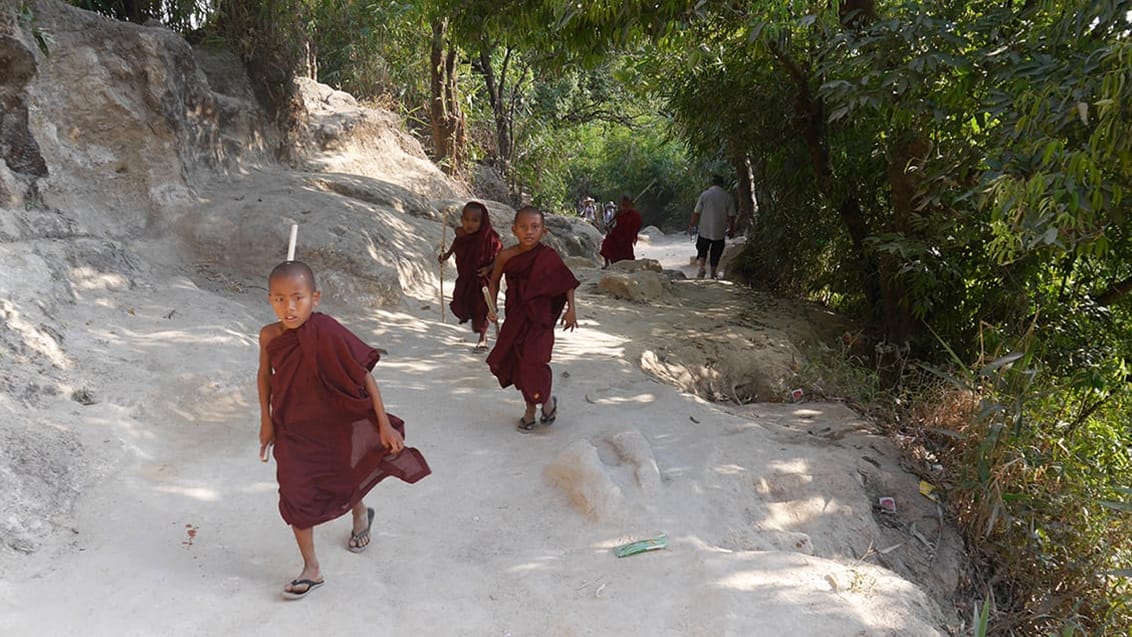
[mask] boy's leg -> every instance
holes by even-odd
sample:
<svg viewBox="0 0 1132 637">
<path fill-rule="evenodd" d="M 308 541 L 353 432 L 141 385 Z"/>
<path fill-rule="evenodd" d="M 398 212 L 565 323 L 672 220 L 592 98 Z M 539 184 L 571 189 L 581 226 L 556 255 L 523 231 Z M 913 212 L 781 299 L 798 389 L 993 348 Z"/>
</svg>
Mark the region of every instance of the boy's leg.
<svg viewBox="0 0 1132 637">
<path fill-rule="evenodd" d="M 370 543 L 371 539 L 370 532 L 370 528 L 372 524 L 371 510 L 365 505 L 364 501 L 360 501 L 352 507 L 351 511 L 353 520 L 352 527 L 352 532 L 346 548 L 352 552 L 360 552 L 366 548 Z"/>
<path fill-rule="evenodd" d="M 478 334 L 479 338 L 475 347 L 477 350 L 486 347 L 487 338 L 488 322 L 486 314 L 483 316 L 473 316 L 472 323 L 473 331 Z"/>
<path fill-rule="evenodd" d="M 322 583 L 322 578 L 313 540 L 313 527 L 302 529 L 293 526 L 292 529 L 304 563 L 303 570 L 295 579 L 295 583 L 305 580 L 309 582 Z M 285 587 L 285 591 L 291 593 L 304 593 L 311 585 L 305 582 L 300 584 L 288 583 Z"/>
<path fill-rule="evenodd" d="M 352 507 L 351 511 L 353 519 L 353 532 L 356 534 L 360 533 L 367 529 L 369 524 L 367 512 L 367 508 L 364 501 L 360 501 Z"/>
<path fill-rule="evenodd" d="M 556 420 L 558 402 L 555 395 L 548 395 L 544 403 L 542 402 L 540 423 L 547 425 L 551 424 Z"/>
<path fill-rule="evenodd" d="M 515 385 L 521 391 L 526 407 L 522 423 L 535 423 L 536 407 L 551 400 L 552 372 L 549 363 L 554 342 L 554 328 L 530 329 L 526 336 L 516 369 Z"/>
</svg>

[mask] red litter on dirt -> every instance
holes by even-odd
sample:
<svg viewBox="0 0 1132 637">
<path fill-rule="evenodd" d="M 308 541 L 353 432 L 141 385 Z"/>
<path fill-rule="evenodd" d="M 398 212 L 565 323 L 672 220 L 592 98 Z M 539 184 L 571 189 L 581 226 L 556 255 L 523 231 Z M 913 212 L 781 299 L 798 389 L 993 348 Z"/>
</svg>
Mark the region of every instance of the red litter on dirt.
<svg viewBox="0 0 1132 637">
<path fill-rule="evenodd" d="M 891 513 L 896 513 L 896 505 L 894 497 L 880 497 L 878 501 L 880 507 L 885 511 Z"/>
</svg>

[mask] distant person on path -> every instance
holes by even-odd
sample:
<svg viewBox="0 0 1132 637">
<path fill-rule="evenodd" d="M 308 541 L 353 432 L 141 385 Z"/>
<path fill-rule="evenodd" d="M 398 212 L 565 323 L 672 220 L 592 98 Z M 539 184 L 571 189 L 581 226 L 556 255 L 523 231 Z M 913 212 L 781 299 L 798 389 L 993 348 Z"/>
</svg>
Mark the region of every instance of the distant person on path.
<svg viewBox="0 0 1132 637">
<path fill-rule="evenodd" d="M 596 209 L 595 200 L 590 197 L 586 197 L 583 201 L 583 205 L 581 215 L 585 220 L 596 227 Z"/>
<path fill-rule="evenodd" d="M 605 203 L 602 220 L 602 231 L 607 232 L 611 226 L 612 222 L 617 210 L 617 205 L 612 201 Z"/>
<path fill-rule="evenodd" d="M 620 205 L 616 214 L 611 221 L 611 226 L 603 240 L 600 252 L 604 259 L 604 267 L 608 267 L 612 263 L 624 260 L 635 260 L 634 249 L 642 223 L 640 213 L 635 209 L 632 199 L 626 195 L 621 198 Z"/>
<path fill-rule="evenodd" d="M 698 226 L 697 253 L 698 270 L 697 279 L 705 278 L 705 263 L 709 261 L 711 278 L 717 278 L 717 270 L 725 245 L 725 239 L 734 236 L 736 213 L 736 205 L 732 196 L 723 188 L 724 180 L 721 175 L 714 175 L 710 187 L 699 195 L 690 223 L 689 232 L 693 233 Z"/>
<path fill-rule="evenodd" d="M 487 363 L 503 389 L 513 384 L 522 394 L 526 408 L 516 428 L 521 432 L 530 432 L 553 423 L 557 415 L 558 398 L 552 394 L 552 373 L 549 364 L 555 339 L 554 329 L 560 315 L 563 328 L 571 331 L 578 325 L 574 292 L 579 283 L 554 249 L 540 242 L 546 231 L 544 214 L 538 209 L 527 205 L 517 211 L 512 228 L 519 244 L 505 249 L 497 257 L 489 288 L 489 297 L 496 300 L 502 276 L 506 276 L 505 318 L 494 347 L 487 358 Z M 498 321 L 497 313 L 489 310 L 488 319 Z M 541 404 L 541 417 L 536 421 L 536 408 Z"/>
<path fill-rule="evenodd" d="M 368 547 L 375 510 L 364 505 L 363 498 L 381 480 L 391 475 L 411 484 L 430 474 L 430 468 L 418 450 L 404 446 L 404 421 L 385 411 L 381 394 L 370 371 L 379 359 L 379 354 L 331 317 L 314 311 L 320 300 L 312 270 L 302 262 L 290 261 L 276 265 L 269 277 L 269 300 L 279 321 L 262 327 L 259 337 L 260 355 L 257 383 L 261 414 L 260 435 L 260 458 L 266 463 L 270 447 L 274 446 L 279 488 L 279 511 L 284 521 L 291 526 L 303 561 L 303 571 L 283 589 L 284 598 L 299 599 L 325 582 L 315 552 L 313 527 L 352 512 L 353 527 L 345 548 L 359 553 Z"/>
<path fill-rule="evenodd" d="M 502 247 L 501 239 L 492 226 L 490 216 L 485 205 L 477 201 L 470 201 L 463 207 L 460 226 L 456 231 L 456 236 L 451 247 L 437 259 L 442 263 L 454 253 L 456 257 L 457 276 L 450 308 L 461 324 L 471 320 L 473 331 L 480 336 L 472 351 L 477 352 L 487 351 L 488 308 L 482 290 L 488 283 L 495 259 Z"/>
</svg>

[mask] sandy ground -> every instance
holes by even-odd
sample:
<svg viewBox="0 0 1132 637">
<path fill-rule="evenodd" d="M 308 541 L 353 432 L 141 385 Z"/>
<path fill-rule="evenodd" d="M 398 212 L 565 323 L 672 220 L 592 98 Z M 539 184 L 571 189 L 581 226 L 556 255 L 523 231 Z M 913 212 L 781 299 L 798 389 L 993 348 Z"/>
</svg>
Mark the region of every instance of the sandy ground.
<svg viewBox="0 0 1132 637">
<path fill-rule="evenodd" d="M 91 455 L 118 469 L 91 486 L 74 512 L 73 530 L 33 555 L 6 562 L 0 586 L 0 635 L 300 635 L 313 634 L 428 635 L 939 635 L 945 617 L 925 592 L 867 557 L 870 538 L 861 536 L 857 560 L 833 543 L 868 532 L 873 521 L 843 499 L 852 497 L 815 488 L 817 475 L 850 484 L 857 478 L 860 452 L 808 441 L 804 428 L 839 429 L 857 422 L 851 411 L 832 403 L 753 405 L 742 414 L 695 398 L 648 378 L 625 352 L 647 335 L 609 313 L 616 303 L 588 292 L 599 271 L 582 271 L 581 329 L 559 337 L 553 364 L 560 414 L 552 429 L 526 436 L 514 431 L 522 406 L 518 391 L 499 389 L 465 325 L 441 324 L 435 299 L 413 299 L 404 311 L 363 312 L 330 298 L 321 307 L 389 354 L 374 370 L 389 409 L 407 420 L 408 442 L 424 451 L 435 473 L 416 485 L 383 482 L 366 501 L 378 511 L 372 548 L 360 555 L 347 552 L 348 517 L 323 525 L 315 531 L 326 584 L 301 601 L 281 601 L 280 590 L 301 568 L 293 537 L 278 515 L 274 467 L 256 458 L 258 415 L 254 385 L 257 330 L 273 317 L 259 281 L 230 281 L 190 268 L 161 275 L 162 285 L 88 297 L 72 320 L 87 326 L 87 365 L 98 403 L 55 407 L 43 413 L 44 422 L 78 430 Z M 640 251 L 673 267 L 686 266 L 692 244 L 677 236 L 641 244 Z M 612 547 L 664 531 L 669 548 L 618 560 Z"/>
</svg>

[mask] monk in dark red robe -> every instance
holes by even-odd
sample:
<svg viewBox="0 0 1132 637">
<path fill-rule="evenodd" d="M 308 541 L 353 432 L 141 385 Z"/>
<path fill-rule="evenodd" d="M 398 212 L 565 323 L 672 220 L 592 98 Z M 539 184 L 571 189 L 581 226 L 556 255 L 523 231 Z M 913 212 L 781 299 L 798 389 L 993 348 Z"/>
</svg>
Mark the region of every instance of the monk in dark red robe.
<svg viewBox="0 0 1132 637">
<path fill-rule="evenodd" d="M 545 425 L 553 423 L 557 414 L 557 398 L 552 395 L 552 373 L 549 365 L 554 341 L 554 329 L 560 315 L 567 330 L 577 326 L 574 290 L 580 283 L 565 265 L 556 251 L 539 241 L 546 231 L 542 212 L 532 207 L 519 209 L 512 229 L 520 244 L 503 250 L 497 259 L 491 282 L 489 295 L 494 299 L 498 293 L 500 278 L 506 276 L 505 318 L 496 343 L 486 361 L 503 388 L 513 385 L 520 390 L 526 404 L 526 412 L 519 422 L 519 430 L 526 432 L 536 428 L 535 414 L 536 406 L 542 405 L 542 415 L 538 423 Z M 493 321 L 498 318 L 492 311 L 488 316 Z"/>
<path fill-rule="evenodd" d="M 303 572 L 283 589 L 284 597 L 297 600 L 324 583 L 314 547 L 313 526 L 352 512 L 354 525 L 346 548 L 359 553 L 370 544 L 370 527 L 376 512 L 361 500 L 379 482 L 390 475 L 413 484 L 431 472 L 420 451 L 404 446 L 404 422 L 385 411 L 380 392 L 370 371 L 379 359 L 378 352 L 330 317 L 313 311 L 320 299 L 310 267 L 294 260 L 278 265 L 269 278 L 269 298 L 279 321 L 265 326 L 260 332 L 260 362 L 257 380 L 261 412 L 260 457 L 266 463 L 270 446 L 274 445 L 282 517 L 292 528 L 304 562 Z"/>
<path fill-rule="evenodd" d="M 603 241 L 600 252 L 604 259 L 606 265 L 624 260 L 635 260 L 634 249 L 642 223 L 640 213 L 634 208 L 632 200 L 628 196 L 622 197 L 619 209 L 612 222 L 612 227 L 606 235 Z"/>
<path fill-rule="evenodd" d="M 487 315 L 488 309 L 482 290 L 488 283 L 495 259 L 502 247 L 501 239 L 492 226 L 487 208 L 480 202 L 473 201 L 466 204 L 462 212 L 461 225 L 450 249 L 440 256 L 441 263 L 454 254 L 456 259 L 457 275 L 450 308 L 461 324 L 471 320 L 473 330 L 480 337 L 473 351 L 486 351 Z"/>
<path fill-rule="evenodd" d="M 269 344 L 268 352 L 274 373 L 271 378 L 271 416 L 275 432 L 275 455 L 280 496 L 279 510 L 286 523 L 303 529 L 337 518 L 350 511 L 378 482 L 391 475 L 412 484 L 431 472 L 419 450 L 408 447 L 392 458 L 379 440 L 377 422 L 371 397 L 366 394 L 364 378 L 379 360 L 380 354 L 331 317 L 315 312 L 300 328 L 283 332 Z M 387 413 L 391 425 L 404 437 L 404 422 L 394 414 Z"/>
</svg>

